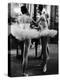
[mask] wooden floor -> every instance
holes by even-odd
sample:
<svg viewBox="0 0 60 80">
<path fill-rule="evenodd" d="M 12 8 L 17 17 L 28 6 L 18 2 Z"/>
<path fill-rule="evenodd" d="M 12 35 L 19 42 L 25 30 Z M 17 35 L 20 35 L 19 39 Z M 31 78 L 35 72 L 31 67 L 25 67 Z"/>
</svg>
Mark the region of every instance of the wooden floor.
<svg viewBox="0 0 60 80">
<path fill-rule="evenodd" d="M 49 48 L 50 56 L 50 58 L 47 63 L 47 72 L 46 73 L 42 73 L 41 69 L 42 71 L 42 60 L 40 59 L 35 58 L 34 52 L 34 48 L 32 49 L 31 50 L 29 53 L 28 65 L 26 69 L 25 68 L 25 72 L 29 74 L 29 76 L 33 76 L 42 75 L 47 75 L 54 74 L 58 74 L 58 45 L 54 44 L 50 44 L 49 46 L 50 50 Z M 23 74 L 23 70 L 20 59 L 17 59 L 16 56 L 16 50 L 13 50 L 9 53 L 11 53 L 10 62 L 10 74 L 11 72 L 10 76 L 13 77 L 18 77 L 25 76 Z M 38 56 L 39 54 L 39 49 L 38 51 Z"/>
</svg>

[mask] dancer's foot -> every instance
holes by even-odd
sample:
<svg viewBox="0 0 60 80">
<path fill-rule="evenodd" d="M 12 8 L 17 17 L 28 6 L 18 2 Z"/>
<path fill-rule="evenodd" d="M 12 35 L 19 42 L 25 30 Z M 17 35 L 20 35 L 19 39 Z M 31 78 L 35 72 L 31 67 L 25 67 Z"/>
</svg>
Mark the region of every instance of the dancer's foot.
<svg viewBox="0 0 60 80">
<path fill-rule="evenodd" d="M 27 72 L 26 74 L 24 71 L 23 75 L 27 77 L 29 76 Z"/>
<path fill-rule="evenodd" d="M 47 64 L 45 64 L 43 68 L 43 72 L 46 72 L 47 70 Z"/>
</svg>

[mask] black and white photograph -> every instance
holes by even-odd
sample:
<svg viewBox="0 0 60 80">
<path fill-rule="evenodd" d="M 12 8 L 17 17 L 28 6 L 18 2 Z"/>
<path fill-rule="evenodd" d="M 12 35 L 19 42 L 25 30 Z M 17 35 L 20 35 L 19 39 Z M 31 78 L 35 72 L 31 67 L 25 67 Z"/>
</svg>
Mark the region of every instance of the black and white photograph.
<svg viewBox="0 0 60 80">
<path fill-rule="evenodd" d="M 59 72 L 59 54 L 58 50 L 59 44 L 58 45 L 59 39 L 59 10 L 59 6 L 57 5 L 39 4 L 41 3 L 37 4 L 25 3 L 17 3 L 11 2 L 13 3 L 8 3 L 8 16 L 7 14 L 8 18 L 8 76 L 11 77 L 19 77 L 34 76 L 49 75 L 58 74 Z"/>
</svg>

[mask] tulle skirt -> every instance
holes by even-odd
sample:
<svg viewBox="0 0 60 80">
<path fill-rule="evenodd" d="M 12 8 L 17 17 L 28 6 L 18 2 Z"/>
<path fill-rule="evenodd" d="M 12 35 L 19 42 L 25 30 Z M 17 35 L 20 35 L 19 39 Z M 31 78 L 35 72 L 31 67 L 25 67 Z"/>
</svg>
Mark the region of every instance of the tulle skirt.
<svg viewBox="0 0 60 80">
<path fill-rule="evenodd" d="M 57 33 L 57 31 L 52 29 L 50 30 L 51 29 L 46 29 L 42 31 L 38 31 L 35 29 L 29 29 L 31 28 L 27 29 L 24 29 L 19 27 L 18 25 L 14 24 L 15 25 L 11 25 L 11 34 L 17 38 L 15 39 L 23 40 L 28 39 L 39 38 L 43 36 L 44 37 L 45 36 L 54 37 Z"/>
<path fill-rule="evenodd" d="M 50 29 L 46 29 L 40 32 L 40 36 L 45 36 L 52 37 L 52 38 L 57 35 L 57 30 Z"/>
</svg>

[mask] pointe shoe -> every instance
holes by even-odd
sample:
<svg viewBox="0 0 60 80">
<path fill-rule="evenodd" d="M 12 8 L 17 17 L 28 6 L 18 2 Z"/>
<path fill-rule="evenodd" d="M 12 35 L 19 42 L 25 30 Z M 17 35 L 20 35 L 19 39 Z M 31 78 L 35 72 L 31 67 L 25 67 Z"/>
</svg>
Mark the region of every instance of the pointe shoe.
<svg viewBox="0 0 60 80">
<path fill-rule="evenodd" d="M 24 73 L 23 72 L 24 76 L 28 77 L 29 75 L 26 73 Z"/>
<path fill-rule="evenodd" d="M 43 72 L 46 72 L 47 70 L 47 65 L 45 64 L 43 68 Z"/>
</svg>

